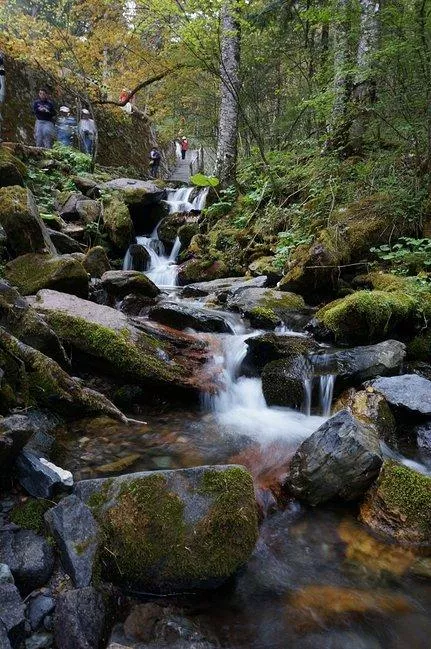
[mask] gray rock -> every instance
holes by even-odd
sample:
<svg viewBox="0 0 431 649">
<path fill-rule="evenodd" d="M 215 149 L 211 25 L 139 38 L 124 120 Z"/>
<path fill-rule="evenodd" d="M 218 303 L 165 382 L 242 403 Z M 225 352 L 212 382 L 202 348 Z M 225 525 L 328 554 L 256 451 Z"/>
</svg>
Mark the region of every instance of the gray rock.
<svg viewBox="0 0 431 649">
<path fill-rule="evenodd" d="M 220 302 L 225 302 L 228 295 L 233 295 L 235 289 L 239 289 L 247 287 L 255 287 L 260 288 L 266 285 L 267 276 L 262 276 L 251 279 L 243 277 L 239 277 L 218 279 L 205 282 L 201 282 L 190 284 L 182 288 L 180 293 L 181 297 L 202 297 L 215 294 Z"/>
<path fill-rule="evenodd" d="M 25 649 L 45 649 L 53 647 L 53 641 L 54 639 L 52 633 L 38 633 L 33 635 L 26 639 L 25 645 Z"/>
<path fill-rule="evenodd" d="M 98 200 L 88 199 L 82 199 L 77 201 L 76 206 L 76 211 L 79 217 L 83 222 L 87 224 L 91 223 L 96 222 L 100 219 L 101 215 L 101 204 Z"/>
<path fill-rule="evenodd" d="M 377 433 L 357 420 L 347 410 L 342 410 L 323 424 L 319 429 L 303 442 L 291 461 L 287 485 L 294 495 L 314 505 L 336 498 L 348 501 L 357 499 L 362 496 L 378 475 L 383 460 Z"/>
<path fill-rule="evenodd" d="M 55 608 L 55 602 L 53 598 L 49 596 L 41 594 L 38 594 L 29 600 L 27 607 L 27 616 L 32 630 L 35 631 L 39 629 L 43 624 L 44 618 L 52 613 Z"/>
<path fill-rule="evenodd" d="M 95 246 L 89 249 L 82 263 L 87 272 L 94 278 L 99 278 L 110 269 L 110 263 L 105 250 L 102 246 Z"/>
<path fill-rule="evenodd" d="M 6 628 L 0 618 L 0 645 L 1 649 L 11 649 L 11 644 L 10 644 Z"/>
<path fill-rule="evenodd" d="M 50 229 L 48 229 L 48 233 L 56 249 L 59 254 L 68 254 L 82 251 L 83 246 L 74 239 L 66 234 L 65 233 Z"/>
<path fill-rule="evenodd" d="M 204 332 L 229 333 L 233 333 L 233 329 L 227 318 L 216 311 L 203 308 L 197 306 L 174 302 L 162 302 L 151 309 L 149 313 L 149 318 L 158 322 L 177 329 L 183 329 L 190 328 Z"/>
<path fill-rule="evenodd" d="M 26 594 L 39 587 L 43 586 L 49 578 L 52 572 L 54 564 L 54 557 L 52 548 L 43 537 L 30 530 L 19 529 L 18 531 L 0 531 L 0 561 L 7 563 L 14 577 L 15 582 L 21 592 Z"/>
<path fill-rule="evenodd" d="M 0 468 L 2 472 L 7 471 L 12 467 L 15 460 L 26 443 L 30 438 L 34 432 L 33 424 L 27 416 L 18 414 L 0 419 Z"/>
<path fill-rule="evenodd" d="M 431 453 L 431 420 L 424 423 L 414 427 L 413 432 L 416 436 L 417 444 L 419 448 L 428 453 Z"/>
<path fill-rule="evenodd" d="M 127 253 L 128 259 L 128 264 L 130 264 L 126 267 L 136 271 L 145 271 L 150 266 L 151 260 L 150 254 L 148 252 L 142 245 L 138 244 L 131 244 L 128 249 Z"/>
<path fill-rule="evenodd" d="M 33 454 L 27 451 L 23 451 L 18 457 L 16 464 L 19 482 L 26 491 L 31 495 L 35 497 L 50 499 L 62 489 L 67 489 L 73 485 L 73 481 L 72 474 L 54 465 L 43 458 L 40 458 Z"/>
<path fill-rule="evenodd" d="M 366 383 L 366 387 L 371 387 L 382 394 L 390 405 L 400 408 L 409 412 L 421 415 L 431 415 L 431 381 L 415 374 L 405 374 L 405 375 L 381 378 Z"/>
<path fill-rule="evenodd" d="M 0 584 L 0 628 L 3 622 L 3 629 L 0 633 L 0 638 L 5 629 L 10 644 L 13 649 L 20 649 L 21 645 L 25 638 L 25 619 L 24 612 L 25 608 L 17 588 L 11 584 Z"/>
<path fill-rule="evenodd" d="M 107 612 L 102 595 L 93 586 L 81 589 L 63 592 L 57 599 L 54 621 L 54 635 L 57 649 L 98 649 L 103 646 L 105 638 L 107 619 Z"/>
<path fill-rule="evenodd" d="M 153 298 L 159 295 L 160 291 L 156 285 L 145 275 L 138 271 L 131 270 L 129 271 L 108 271 L 103 274 L 101 279 L 103 287 L 109 295 L 120 298 L 130 294 L 142 295 Z"/>
<path fill-rule="evenodd" d="M 78 220 L 79 216 L 77 212 L 77 202 L 87 199 L 84 195 L 79 192 L 70 192 L 67 197 L 63 202 L 59 202 L 57 205 L 60 216 L 67 221 L 70 220 Z"/>
<path fill-rule="evenodd" d="M 289 359 L 299 355 L 304 356 L 318 351 L 319 345 L 312 338 L 285 334 L 277 334 L 273 332 L 269 332 L 246 339 L 248 350 L 244 363 L 247 367 L 251 367 L 255 372 L 260 373 L 264 366 L 271 362 L 276 360 Z"/>
<path fill-rule="evenodd" d="M 78 498 L 74 494 L 60 500 L 60 503 L 46 512 L 45 519 L 55 540 L 60 552 L 61 561 L 65 570 L 73 580 L 74 585 L 79 589 L 90 585 L 92 577 L 96 552 L 98 545 L 98 536 L 99 528 L 89 508 Z"/>
<path fill-rule="evenodd" d="M 301 408 L 305 398 L 305 378 L 309 376 L 311 371 L 311 366 L 308 360 L 302 356 L 289 358 L 271 362 L 265 366 L 262 372 L 262 389 L 267 405 L 272 406 L 277 406 L 288 407 L 297 409 Z"/>
<path fill-rule="evenodd" d="M 129 205 L 146 205 L 158 202 L 165 196 L 165 192 L 158 187 L 154 182 L 128 178 L 117 178 L 99 185 L 100 189 L 114 189 L 120 191 L 124 202 Z"/>
<path fill-rule="evenodd" d="M 268 288 L 264 288 L 244 286 L 236 286 L 227 294 L 226 304 L 227 308 L 239 312 L 244 316 L 248 318 L 253 326 L 261 326 L 267 328 L 274 328 L 279 322 L 283 322 L 294 328 L 303 327 L 309 318 L 309 312 L 306 308 L 303 298 L 297 295 Z"/>
<path fill-rule="evenodd" d="M 14 584 L 14 579 L 11 571 L 9 566 L 8 565 L 4 563 L 0 563 L 0 584 L 9 583 Z"/>
</svg>

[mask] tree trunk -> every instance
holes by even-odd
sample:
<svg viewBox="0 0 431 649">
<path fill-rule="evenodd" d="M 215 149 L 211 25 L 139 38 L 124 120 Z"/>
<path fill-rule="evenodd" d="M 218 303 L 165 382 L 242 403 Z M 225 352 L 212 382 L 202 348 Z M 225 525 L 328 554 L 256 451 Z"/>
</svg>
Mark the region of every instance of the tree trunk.
<svg viewBox="0 0 431 649">
<path fill-rule="evenodd" d="M 238 132 L 238 105 L 239 79 L 240 37 L 240 29 L 237 17 L 237 11 L 236 0 L 227 0 L 221 10 L 221 35 L 220 90 L 221 95 L 219 117 L 218 140 L 216 163 L 216 174 L 220 180 L 220 188 L 225 188 L 236 183 L 237 144 Z"/>
<path fill-rule="evenodd" d="M 3 105 L 5 101 L 5 79 L 4 56 L 0 50 L 0 143 L 2 140 L 2 122 L 3 118 L 2 115 L 2 111 Z"/>
</svg>

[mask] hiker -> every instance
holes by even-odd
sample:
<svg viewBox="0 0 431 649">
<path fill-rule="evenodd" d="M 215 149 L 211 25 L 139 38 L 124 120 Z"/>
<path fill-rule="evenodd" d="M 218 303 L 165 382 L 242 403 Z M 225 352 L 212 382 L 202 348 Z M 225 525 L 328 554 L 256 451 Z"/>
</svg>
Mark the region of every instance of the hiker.
<svg viewBox="0 0 431 649">
<path fill-rule="evenodd" d="M 75 117 L 73 117 L 70 110 L 67 106 L 61 106 L 59 110 L 59 116 L 56 121 L 56 126 L 57 138 L 60 143 L 66 146 L 72 147 L 73 143 L 73 138 L 76 132 L 76 127 L 77 125 Z"/>
<path fill-rule="evenodd" d="M 132 102 L 129 97 L 130 97 L 130 91 L 129 91 L 125 88 L 123 88 L 120 94 L 119 98 L 119 102 L 126 102 L 124 106 L 122 106 L 122 108 L 126 113 L 131 114 L 133 109 Z"/>
<path fill-rule="evenodd" d="M 150 152 L 150 176 L 157 179 L 159 170 L 161 158 L 161 155 L 159 151 L 157 146 L 153 146 Z"/>
<path fill-rule="evenodd" d="M 93 153 L 94 145 L 96 138 L 97 134 L 97 130 L 95 122 L 91 117 L 89 109 L 83 109 L 78 125 L 78 135 L 81 147 L 84 152 L 91 155 Z"/>
<path fill-rule="evenodd" d="M 55 126 L 54 122 L 56 113 L 54 102 L 49 97 L 48 91 L 44 88 L 41 88 L 38 93 L 38 97 L 33 103 L 33 109 L 36 119 L 34 133 L 35 141 L 37 147 L 51 149 L 55 138 Z"/>
<path fill-rule="evenodd" d="M 187 138 L 184 136 L 183 136 L 180 141 L 181 157 L 182 160 L 185 160 L 186 154 L 189 148 L 189 144 Z"/>
</svg>

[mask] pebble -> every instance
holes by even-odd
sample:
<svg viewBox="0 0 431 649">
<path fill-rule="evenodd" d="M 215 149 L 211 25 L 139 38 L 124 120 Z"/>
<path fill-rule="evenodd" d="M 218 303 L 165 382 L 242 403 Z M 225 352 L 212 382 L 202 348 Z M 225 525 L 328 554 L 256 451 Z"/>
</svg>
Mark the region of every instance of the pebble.
<svg viewBox="0 0 431 649">
<path fill-rule="evenodd" d="M 14 584 L 14 579 L 10 569 L 8 565 L 4 563 L 0 563 L 0 584 L 9 583 Z"/>
</svg>

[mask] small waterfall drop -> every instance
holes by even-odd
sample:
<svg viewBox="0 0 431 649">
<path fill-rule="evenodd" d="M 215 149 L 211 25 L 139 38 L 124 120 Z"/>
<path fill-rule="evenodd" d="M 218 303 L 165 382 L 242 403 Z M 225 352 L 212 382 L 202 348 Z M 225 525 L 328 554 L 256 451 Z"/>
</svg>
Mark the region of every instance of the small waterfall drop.
<svg viewBox="0 0 431 649">
<path fill-rule="evenodd" d="M 177 283 L 177 273 L 178 269 L 176 264 L 176 260 L 181 246 L 178 236 L 175 242 L 170 255 L 167 255 L 163 244 L 158 235 L 158 225 L 149 237 L 141 236 L 137 237 L 137 243 L 141 245 L 146 249 L 150 256 L 150 266 L 145 272 L 148 278 L 152 280 L 158 287 L 174 287 Z"/>
</svg>

